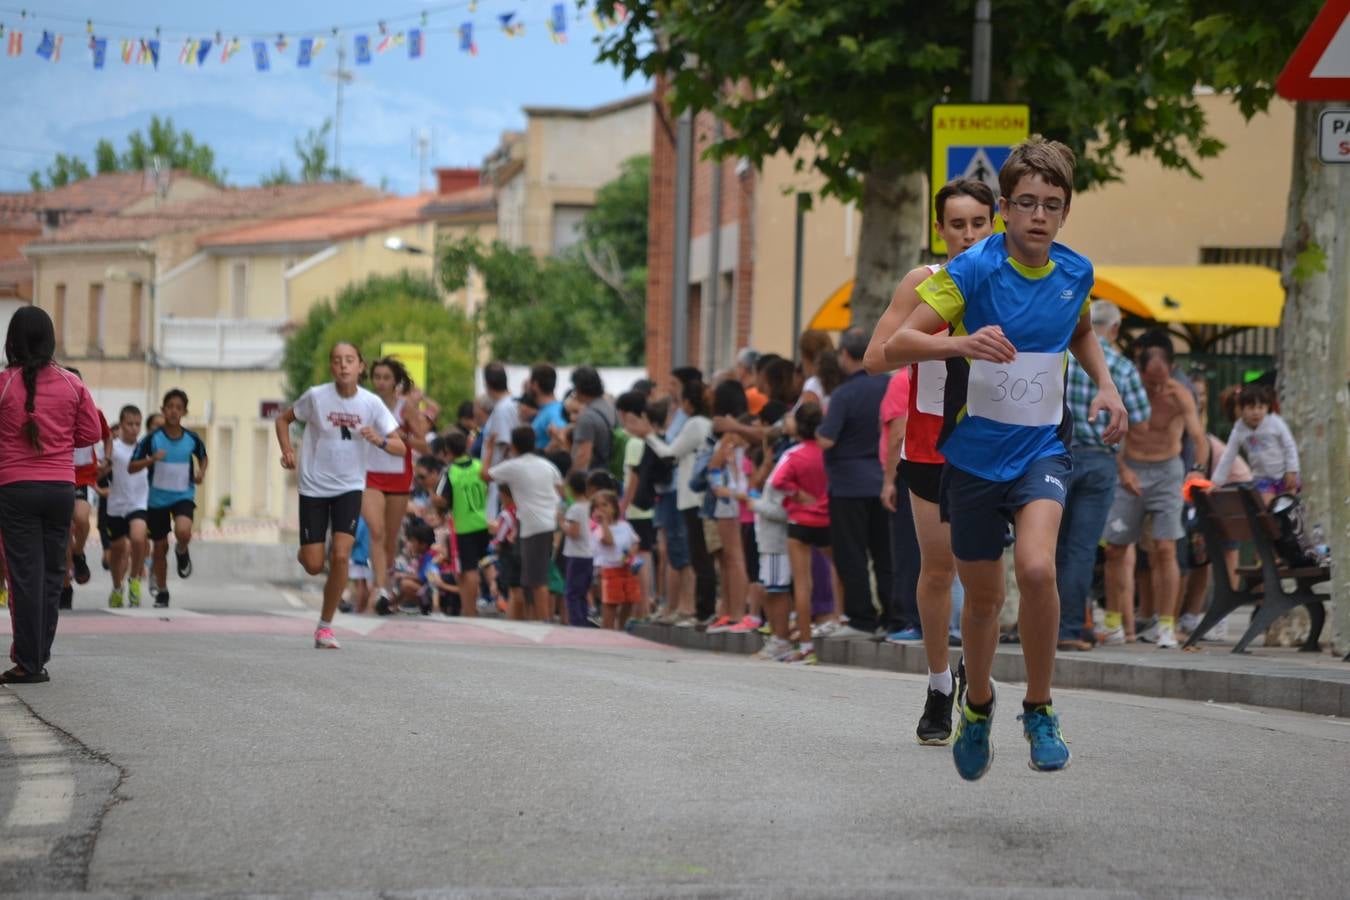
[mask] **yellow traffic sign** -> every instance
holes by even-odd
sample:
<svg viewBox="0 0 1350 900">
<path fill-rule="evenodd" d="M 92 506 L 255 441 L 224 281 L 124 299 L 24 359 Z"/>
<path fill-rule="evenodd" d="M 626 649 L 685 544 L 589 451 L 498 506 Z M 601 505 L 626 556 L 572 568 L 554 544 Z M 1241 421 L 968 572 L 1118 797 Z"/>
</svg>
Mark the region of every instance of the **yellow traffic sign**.
<svg viewBox="0 0 1350 900">
<path fill-rule="evenodd" d="M 936 209 L 934 201 L 938 190 L 951 179 L 965 176 L 977 178 L 990 186 L 997 198 L 999 194 L 998 173 L 1013 146 L 1029 136 L 1029 106 L 1023 105 L 970 104 L 939 104 L 932 109 L 932 159 L 930 173 L 930 250 L 940 256 L 948 251 L 936 230 Z M 1002 222 L 995 216 L 995 227 L 1002 231 Z"/>
<path fill-rule="evenodd" d="M 427 390 L 427 345 L 423 343 L 406 343 L 385 342 L 381 344 L 381 355 L 395 357 L 405 366 L 416 387 L 423 390 Z"/>
</svg>

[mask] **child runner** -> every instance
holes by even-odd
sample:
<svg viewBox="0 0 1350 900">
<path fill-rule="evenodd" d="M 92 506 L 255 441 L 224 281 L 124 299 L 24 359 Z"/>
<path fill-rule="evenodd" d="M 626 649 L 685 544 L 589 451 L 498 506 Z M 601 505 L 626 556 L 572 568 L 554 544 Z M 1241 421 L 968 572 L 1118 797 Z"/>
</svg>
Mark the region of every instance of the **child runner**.
<svg viewBox="0 0 1350 900">
<path fill-rule="evenodd" d="M 788 552 L 796 610 L 799 641 L 796 649 L 785 661 L 815 666 L 817 660 L 811 632 L 812 614 L 812 550 L 830 554 L 828 487 L 823 451 L 814 438 L 823 417 L 820 405 L 812 400 L 801 404 L 793 414 L 799 443 L 786 450 L 769 483 L 784 496 L 784 505 L 788 514 Z"/>
<path fill-rule="evenodd" d="M 920 550 L 920 572 L 916 593 L 929 672 L 927 698 L 916 732 L 920 744 L 944 745 L 950 742 L 953 700 L 960 692 L 949 667 L 948 626 L 952 616 L 952 591 L 955 574 L 950 528 L 939 514 L 939 490 L 944 459 L 936 447 L 943 423 L 943 393 L 947 375 L 945 361 L 932 360 L 910 366 L 908 411 L 901 448 L 900 473 L 909 490 L 915 530 Z M 935 199 L 936 229 L 948 246 L 948 262 L 993 232 L 995 199 L 992 190 L 980 179 L 959 178 L 941 187 Z M 890 371 L 897 367 L 887 354 L 888 341 L 920 304 L 917 287 L 940 269 L 940 265 L 920 266 L 905 276 L 876 327 L 864 362 L 869 373 Z M 945 324 L 935 333 L 946 334 Z M 895 472 L 886 472 L 887 479 L 893 479 Z"/>
<path fill-rule="evenodd" d="M 623 630 L 635 607 L 641 600 L 641 588 L 632 566 L 637 550 L 638 538 L 631 526 L 620 516 L 618 496 L 612 491 L 601 491 L 594 494 L 591 500 L 596 528 L 595 543 L 595 563 L 601 575 L 602 627 L 613 630 Z"/>
<path fill-rule="evenodd" d="M 174 388 L 165 393 L 162 405 L 163 425 L 143 439 L 134 452 L 127 471 L 133 474 L 149 469 L 149 488 L 147 518 L 148 533 L 153 545 L 153 573 L 155 580 L 155 607 L 168 607 L 170 598 L 167 586 L 168 534 L 173 531 L 177 545 L 175 549 L 177 574 L 181 580 L 187 578 L 193 573 L 188 547 L 191 540 L 195 500 L 195 485 L 202 483 L 208 463 L 205 446 L 196 433 L 183 427 L 181 423 L 188 410 L 188 396 L 182 389 Z"/>
<path fill-rule="evenodd" d="M 139 607 L 142 599 L 141 581 L 149 548 L 147 539 L 148 475 L 143 471 L 131 473 L 129 466 L 140 435 L 141 413 L 133 404 L 122 408 L 119 415 L 117 434 L 112 446 L 112 469 L 107 508 L 108 512 L 107 528 L 112 544 L 111 569 L 113 589 L 108 602 L 111 607 L 122 607 L 124 600 L 132 607 Z M 123 580 L 128 580 L 124 599 Z"/>
<path fill-rule="evenodd" d="M 1298 493 L 1301 487 L 1299 454 L 1293 435 L 1282 417 L 1271 410 L 1273 398 L 1271 389 L 1265 385 L 1249 384 L 1242 387 L 1237 396 L 1236 404 L 1239 415 L 1214 472 L 1212 482 L 1218 485 L 1226 484 L 1239 450 L 1245 448 L 1256 488 L 1267 505 L 1279 492 Z"/>
<path fill-rule="evenodd" d="M 107 473 L 108 459 L 111 449 L 112 436 L 105 417 L 100 410 L 100 419 L 103 424 L 103 433 L 99 442 L 85 447 L 77 447 L 73 454 L 75 469 L 76 498 L 72 522 L 69 558 L 75 584 L 87 584 L 91 576 L 85 554 L 85 549 L 90 529 L 90 517 L 93 503 L 97 502 L 96 487 L 101 476 Z M 63 597 L 63 608 L 69 608 L 69 581 Z M 77 377 L 82 377 L 78 369 L 70 368 L 68 370 Z"/>
<path fill-rule="evenodd" d="M 588 498 L 586 474 L 578 470 L 568 474 L 567 485 L 570 503 L 563 516 L 562 526 L 564 534 L 563 555 L 565 570 L 565 597 L 568 624 L 575 627 L 590 627 L 588 598 L 594 575 L 594 557 L 591 529 L 591 505 Z"/>
<path fill-rule="evenodd" d="M 371 389 L 391 412 L 399 427 L 399 436 L 405 448 L 402 456 L 393 456 L 373 446 L 367 449 L 366 484 L 362 502 L 362 515 L 371 531 L 370 565 L 377 598 L 377 608 L 387 597 L 388 575 L 413 486 L 413 453 L 429 452 L 425 440 L 428 424 L 425 416 L 417 405 L 407 399 L 415 386 L 405 367 L 397 358 L 388 356 L 375 361 L 370 367 Z"/>
<path fill-rule="evenodd" d="M 960 777 L 972 781 L 985 775 L 992 758 L 990 731 L 996 696 L 990 672 L 998 638 L 998 614 L 1004 596 L 1003 553 L 1007 524 L 1016 528 L 1015 568 L 1021 599 L 1019 630 L 1027 672 L 1027 691 L 1021 716 L 1033 770 L 1054 771 L 1067 767 L 1070 758 L 1050 695 L 1059 619 L 1054 557 L 1070 462 L 1064 430 L 1065 351 L 1070 349 L 1099 389 L 1088 411 L 1094 420 L 1104 410 L 1111 419 L 1103 437 L 1112 444 L 1122 436 L 1126 413 L 1087 318 L 1093 271 L 1090 260 L 1053 241 L 1069 212 L 1075 159 L 1068 147 L 1036 136 L 1014 148 L 1000 172 L 1000 210 L 1008 231 L 985 238 L 918 287 L 921 303 L 890 340 L 890 360 L 898 365 L 949 359 L 944 398 L 945 429 L 941 447 L 948 463 L 940 499 L 951 527 L 952 547 L 966 595 L 962 629 L 969 683 L 953 744 L 954 761 Z M 937 333 L 945 323 L 952 326 L 952 334 Z"/>
<path fill-rule="evenodd" d="M 314 636 L 316 649 L 339 649 L 331 625 L 348 579 L 348 563 L 361 513 L 362 495 L 366 480 L 366 443 L 380 448 L 393 457 L 403 455 L 405 448 L 397 433 L 398 424 L 381 399 L 357 384 L 364 373 L 364 361 L 357 346 L 348 342 L 337 342 L 330 351 L 330 369 L 334 381 L 310 388 L 276 420 L 276 432 L 282 455 L 281 465 L 288 470 L 297 469 L 297 458 L 290 436 L 290 424 L 297 421 L 306 423 L 299 462 L 299 513 L 300 535 L 299 562 L 310 576 L 323 572 L 325 545 L 330 522 L 333 532 L 321 615 Z"/>
</svg>

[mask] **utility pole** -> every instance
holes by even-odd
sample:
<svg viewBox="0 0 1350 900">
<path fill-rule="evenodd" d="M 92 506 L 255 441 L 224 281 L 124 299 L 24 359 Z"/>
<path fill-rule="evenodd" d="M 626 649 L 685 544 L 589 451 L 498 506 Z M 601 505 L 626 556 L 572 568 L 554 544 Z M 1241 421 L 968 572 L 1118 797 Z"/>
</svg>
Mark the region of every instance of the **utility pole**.
<svg viewBox="0 0 1350 900">
<path fill-rule="evenodd" d="M 804 234 L 804 222 L 805 214 L 811 195 L 807 193 L 797 193 L 795 199 L 794 266 L 793 285 L 793 305 L 792 332 L 793 362 L 800 362 L 800 348 L 799 339 L 802 332 L 803 304 Z"/>
<path fill-rule="evenodd" d="M 675 236 L 672 311 L 672 368 L 690 364 L 690 344 L 688 308 L 693 158 L 694 148 L 692 115 L 686 110 L 676 122 Z"/>
<path fill-rule="evenodd" d="M 977 103 L 986 103 L 989 99 L 991 59 L 991 0 L 976 0 L 972 63 L 971 101 Z"/>
<path fill-rule="evenodd" d="M 341 173 L 341 141 L 343 98 L 344 86 L 354 80 L 354 74 L 345 67 L 346 52 L 344 44 L 339 39 L 337 48 L 338 68 L 328 74 L 336 80 L 336 105 L 334 127 L 334 171 Z"/>
</svg>

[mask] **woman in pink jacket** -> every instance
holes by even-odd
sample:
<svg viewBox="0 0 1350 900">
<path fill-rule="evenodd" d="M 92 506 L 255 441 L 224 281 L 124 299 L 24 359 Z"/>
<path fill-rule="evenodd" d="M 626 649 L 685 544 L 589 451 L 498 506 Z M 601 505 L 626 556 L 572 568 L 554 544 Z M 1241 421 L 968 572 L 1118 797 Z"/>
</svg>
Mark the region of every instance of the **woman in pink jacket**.
<svg viewBox="0 0 1350 900">
<path fill-rule="evenodd" d="M 11 320 L 5 344 L 6 367 L 0 374 L 0 535 L 8 568 L 12 638 L 10 657 L 14 667 L 0 674 L 0 684 L 48 682 L 46 667 L 57 626 L 59 600 L 67 563 L 67 546 L 74 503 L 73 448 L 93 445 L 101 439 L 101 418 L 90 393 L 81 380 L 54 363 L 55 336 L 51 317 L 37 306 L 19 308 Z"/>
</svg>

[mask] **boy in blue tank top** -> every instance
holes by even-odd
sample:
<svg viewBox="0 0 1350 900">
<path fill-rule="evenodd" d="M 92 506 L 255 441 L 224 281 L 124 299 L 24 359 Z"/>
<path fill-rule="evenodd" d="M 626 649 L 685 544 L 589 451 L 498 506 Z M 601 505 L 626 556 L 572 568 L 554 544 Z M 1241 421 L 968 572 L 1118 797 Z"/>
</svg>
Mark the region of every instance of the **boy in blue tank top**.
<svg viewBox="0 0 1350 900">
<path fill-rule="evenodd" d="M 946 359 L 945 426 L 938 446 L 946 459 L 941 502 L 943 518 L 950 522 L 953 553 L 966 594 L 962 625 L 968 686 L 952 749 L 960 777 L 975 781 L 987 771 L 993 755 L 990 733 L 995 701 L 991 671 L 1004 592 L 1003 553 L 1008 524 L 1015 532 L 1015 569 L 1021 599 L 1019 629 L 1028 679 L 1021 719 L 1034 771 L 1065 769 L 1070 759 L 1050 696 L 1059 618 L 1054 559 L 1070 461 L 1066 442 L 1073 423 L 1063 401 L 1068 350 L 1099 388 L 1089 414 L 1110 416 L 1104 435 L 1109 443 L 1122 438 L 1126 413 L 1089 324 L 1088 307 L 1094 272 L 1090 261 L 1054 240 L 1070 209 L 1075 159 L 1069 147 L 1036 136 L 1014 148 L 999 174 L 999 210 L 1007 227 L 967 250 L 917 288 L 923 301 L 887 344 L 900 364 Z M 946 324 L 950 333 L 933 334 Z"/>
<path fill-rule="evenodd" d="M 149 469 L 149 487 L 147 517 L 148 535 L 153 544 L 152 563 L 156 607 L 168 607 L 167 572 L 168 536 L 171 530 L 175 536 L 176 569 L 180 578 L 188 578 L 193 571 L 189 552 L 195 509 L 195 486 L 202 483 L 207 468 L 207 452 L 198 434 L 180 425 L 189 407 L 185 391 L 174 387 L 165 394 L 162 407 L 164 421 L 161 427 L 146 436 L 134 450 L 128 468 L 131 473 Z"/>
</svg>

